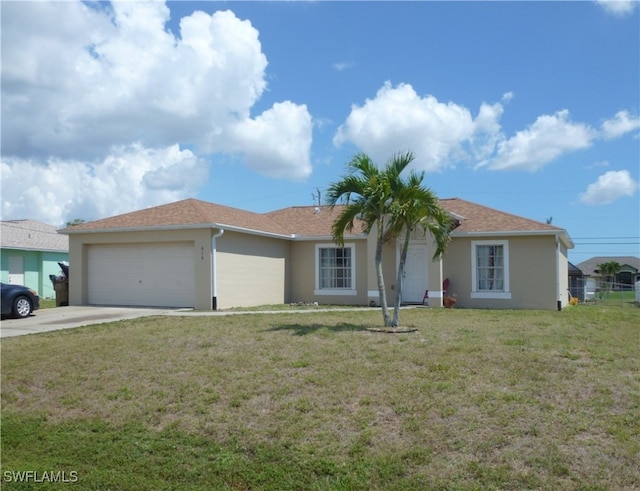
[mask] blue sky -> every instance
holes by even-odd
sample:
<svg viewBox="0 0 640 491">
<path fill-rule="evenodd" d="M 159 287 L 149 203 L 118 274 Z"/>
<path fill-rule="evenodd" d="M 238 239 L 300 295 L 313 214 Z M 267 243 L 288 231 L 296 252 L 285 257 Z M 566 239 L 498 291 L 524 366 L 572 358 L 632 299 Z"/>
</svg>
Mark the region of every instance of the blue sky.
<svg viewBox="0 0 640 491">
<path fill-rule="evenodd" d="M 314 203 L 313 195 L 344 175 L 346 162 L 362 150 L 382 165 L 394 152 L 410 150 L 416 154 L 415 167 L 426 171 L 425 183 L 441 197 L 457 197 L 544 222 L 566 228 L 576 244 L 569 257 L 575 264 L 596 255 L 640 255 L 640 8 L 636 2 L 127 2 L 2 2 L 2 219 L 32 218 L 59 225 L 76 218 L 90 220 L 191 197 L 259 212 Z"/>
</svg>

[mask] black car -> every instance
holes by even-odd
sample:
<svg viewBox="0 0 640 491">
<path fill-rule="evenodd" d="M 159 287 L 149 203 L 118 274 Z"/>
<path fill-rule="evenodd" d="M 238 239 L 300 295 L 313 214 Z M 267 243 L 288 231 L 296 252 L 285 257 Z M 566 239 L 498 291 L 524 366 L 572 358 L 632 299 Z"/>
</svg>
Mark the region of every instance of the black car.
<svg viewBox="0 0 640 491">
<path fill-rule="evenodd" d="M 39 309 L 39 297 L 36 291 L 21 285 L 0 283 L 1 301 L 1 312 L 2 316 L 8 315 L 20 318 L 28 317 L 32 312 Z"/>
</svg>

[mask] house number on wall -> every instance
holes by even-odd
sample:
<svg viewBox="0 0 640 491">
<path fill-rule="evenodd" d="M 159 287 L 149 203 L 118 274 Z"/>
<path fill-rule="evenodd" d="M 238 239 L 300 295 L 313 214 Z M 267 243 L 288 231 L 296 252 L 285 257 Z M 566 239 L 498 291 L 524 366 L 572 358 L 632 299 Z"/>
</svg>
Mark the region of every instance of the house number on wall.
<svg viewBox="0 0 640 491">
<path fill-rule="evenodd" d="M 201 260 L 204 260 L 204 248 L 205 247 L 201 246 Z"/>
</svg>

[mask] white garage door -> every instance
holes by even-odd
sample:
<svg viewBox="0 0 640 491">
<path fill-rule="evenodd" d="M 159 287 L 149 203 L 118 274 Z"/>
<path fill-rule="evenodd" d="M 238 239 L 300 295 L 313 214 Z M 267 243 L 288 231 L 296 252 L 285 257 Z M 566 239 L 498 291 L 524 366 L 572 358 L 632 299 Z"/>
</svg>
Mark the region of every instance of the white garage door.
<svg viewBox="0 0 640 491">
<path fill-rule="evenodd" d="M 193 244 L 183 243 L 170 243 L 147 245 L 91 245 L 88 250 L 88 304 L 99 305 L 146 306 L 153 307 L 193 307 L 195 294 L 195 280 Z"/>
</svg>

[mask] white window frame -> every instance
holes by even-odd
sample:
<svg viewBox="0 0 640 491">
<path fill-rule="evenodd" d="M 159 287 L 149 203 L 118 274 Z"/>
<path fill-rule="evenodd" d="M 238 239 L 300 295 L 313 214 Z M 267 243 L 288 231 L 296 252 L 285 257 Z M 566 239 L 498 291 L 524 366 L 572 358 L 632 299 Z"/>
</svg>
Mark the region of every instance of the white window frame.
<svg viewBox="0 0 640 491">
<path fill-rule="evenodd" d="M 320 243 L 315 245 L 315 286 L 314 295 L 321 295 L 353 296 L 357 295 L 357 291 L 355 287 L 356 283 L 356 248 L 354 243 L 345 243 L 343 248 L 331 243 Z M 341 249 L 351 249 L 351 288 L 327 289 L 320 289 L 320 249 Z"/>
<path fill-rule="evenodd" d="M 508 240 L 480 240 L 471 242 L 471 271 L 472 281 L 471 298 L 478 299 L 511 299 L 510 285 L 509 258 L 509 244 Z M 503 246 L 503 262 L 504 260 L 503 271 L 504 275 L 503 282 L 504 289 L 500 291 L 488 291 L 478 290 L 477 249 L 478 246 Z"/>
</svg>

